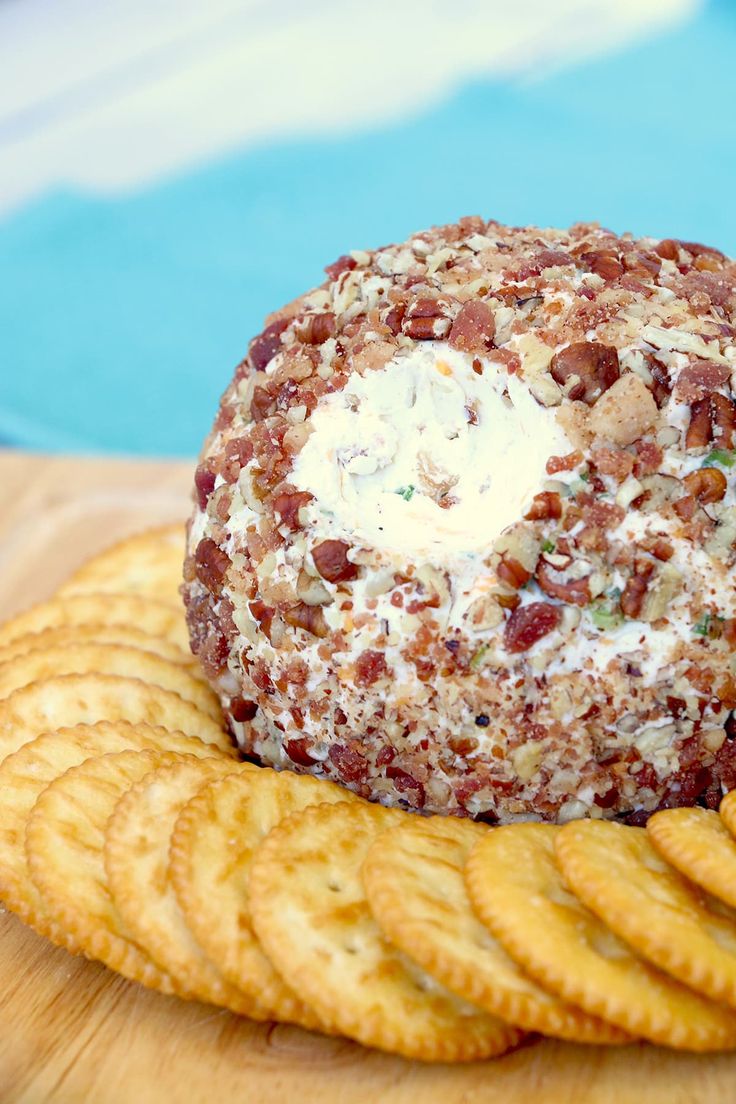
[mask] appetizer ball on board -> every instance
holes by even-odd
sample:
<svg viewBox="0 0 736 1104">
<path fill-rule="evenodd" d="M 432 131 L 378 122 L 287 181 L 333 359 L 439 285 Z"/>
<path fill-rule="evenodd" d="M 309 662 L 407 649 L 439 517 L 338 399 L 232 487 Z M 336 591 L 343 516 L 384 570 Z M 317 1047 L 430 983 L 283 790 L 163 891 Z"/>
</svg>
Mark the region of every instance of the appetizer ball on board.
<svg viewBox="0 0 736 1104">
<path fill-rule="evenodd" d="M 563 230 L 509 227 L 472 216 L 375 251 L 356 250 L 328 266 L 326 282 L 270 316 L 228 388 L 197 467 L 184 587 L 192 645 L 221 699 L 242 750 L 265 764 L 326 777 L 382 804 L 496 821 L 614 817 L 641 824 L 655 808 L 692 804 L 715 806 L 736 781 L 736 398 L 736 265 L 716 249 L 687 241 L 620 236 L 589 223 Z"/>
</svg>

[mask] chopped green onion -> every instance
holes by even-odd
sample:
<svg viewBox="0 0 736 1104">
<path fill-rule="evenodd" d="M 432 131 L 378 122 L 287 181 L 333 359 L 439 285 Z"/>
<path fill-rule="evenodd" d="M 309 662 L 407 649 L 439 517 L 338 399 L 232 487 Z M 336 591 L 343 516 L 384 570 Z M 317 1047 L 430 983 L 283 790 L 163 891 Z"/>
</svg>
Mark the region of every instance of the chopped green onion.
<svg viewBox="0 0 736 1104">
<path fill-rule="evenodd" d="M 701 467 L 706 467 L 718 464 L 727 468 L 732 468 L 736 463 L 736 452 L 722 449 L 713 449 L 704 460 Z"/>
<path fill-rule="evenodd" d="M 591 608 L 591 617 L 596 627 L 602 631 L 606 631 L 614 629 L 621 625 L 623 621 L 623 615 L 619 609 L 613 609 L 608 605 L 603 602 Z"/>
<path fill-rule="evenodd" d="M 554 553 L 556 545 L 553 541 L 547 539 L 543 541 L 541 548 L 543 552 L 548 553 Z"/>
<path fill-rule="evenodd" d="M 482 664 L 485 654 L 488 650 L 489 646 L 488 644 L 482 644 L 471 657 L 470 664 L 471 669 L 478 670 Z"/>
<path fill-rule="evenodd" d="M 411 484 L 407 485 L 409 486 L 399 488 L 396 492 L 399 495 L 406 501 L 409 502 L 413 496 L 415 492 L 415 486 Z"/>
<path fill-rule="evenodd" d="M 579 479 L 588 484 L 590 478 L 589 472 L 584 471 L 579 474 Z"/>
<path fill-rule="evenodd" d="M 718 615 L 713 615 L 707 612 L 693 628 L 693 633 L 703 637 L 714 638 L 720 637 L 724 618 Z"/>
</svg>

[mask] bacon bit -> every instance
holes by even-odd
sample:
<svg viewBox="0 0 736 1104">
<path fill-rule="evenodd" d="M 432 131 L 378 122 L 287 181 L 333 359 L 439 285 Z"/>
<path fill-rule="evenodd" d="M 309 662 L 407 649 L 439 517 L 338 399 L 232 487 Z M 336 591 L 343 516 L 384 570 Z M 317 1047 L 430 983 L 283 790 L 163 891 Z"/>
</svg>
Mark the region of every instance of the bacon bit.
<svg viewBox="0 0 736 1104">
<path fill-rule="evenodd" d="M 251 400 L 250 408 L 251 418 L 256 422 L 260 422 L 275 412 L 275 400 L 267 388 L 259 386 L 255 386 Z"/>
<path fill-rule="evenodd" d="M 249 357 L 252 367 L 257 371 L 263 371 L 282 347 L 281 336 L 289 324 L 289 319 L 280 319 L 264 329 L 262 333 L 254 339 L 249 348 Z"/>
<path fill-rule="evenodd" d="M 328 753 L 328 757 L 334 765 L 337 773 L 344 782 L 356 784 L 365 783 L 368 773 L 368 762 L 364 756 L 353 747 L 342 744 L 333 744 Z"/>
<path fill-rule="evenodd" d="M 579 259 L 582 263 L 582 267 L 586 267 L 593 273 L 606 281 L 612 281 L 623 275 L 624 267 L 613 252 L 601 250 L 591 250 L 581 254 Z"/>
<path fill-rule="evenodd" d="M 637 457 L 634 468 L 634 473 L 637 478 L 648 475 L 657 473 L 663 461 L 663 450 L 655 443 L 651 441 L 640 440 L 633 445 L 636 451 Z"/>
<path fill-rule="evenodd" d="M 540 560 L 536 570 L 535 576 L 541 590 L 549 596 L 556 598 L 566 603 L 584 607 L 591 601 L 589 578 L 565 580 L 560 573 L 544 560 Z"/>
<path fill-rule="evenodd" d="M 273 509 L 280 517 L 283 524 L 293 531 L 299 530 L 300 526 L 298 514 L 301 508 L 311 502 L 313 497 L 309 492 L 283 491 L 273 497 Z"/>
<path fill-rule="evenodd" d="M 198 543 L 195 555 L 195 571 L 197 579 L 212 595 L 219 596 L 222 592 L 225 575 L 231 564 L 229 557 L 211 538 L 205 538 Z"/>
<path fill-rule="evenodd" d="M 416 808 L 423 808 L 426 800 L 425 788 L 423 784 L 404 771 L 397 767 L 392 766 L 388 766 L 386 772 L 386 776 L 393 781 L 396 789 L 407 796 L 411 805 Z"/>
<path fill-rule="evenodd" d="M 325 267 L 325 271 L 330 280 L 334 281 L 345 272 L 355 269 L 356 265 L 356 261 L 349 255 L 341 255 L 335 262 Z"/>
<path fill-rule="evenodd" d="M 620 484 L 633 473 L 635 461 L 633 456 L 626 450 L 606 447 L 602 447 L 593 451 L 591 455 L 594 464 L 598 471 L 613 478 Z"/>
<path fill-rule="evenodd" d="M 504 643 L 506 650 L 513 654 L 525 652 L 559 625 L 561 615 L 558 607 L 549 603 L 535 602 L 515 610 L 506 623 L 504 633 Z"/>
<path fill-rule="evenodd" d="M 507 558 L 504 556 L 499 565 L 497 571 L 497 575 L 500 580 L 510 586 L 514 589 L 518 589 L 523 586 L 531 579 L 532 575 L 519 561 L 511 557 Z"/>
<path fill-rule="evenodd" d="M 712 428 L 712 419 L 711 404 L 709 399 L 705 398 L 692 403 L 690 421 L 686 432 L 685 443 L 687 449 L 696 449 L 705 447 L 710 443 Z"/>
<path fill-rule="evenodd" d="M 284 749 L 289 758 L 298 765 L 306 767 L 312 766 L 318 762 L 310 753 L 312 746 L 312 742 L 309 738 L 300 737 L 284 742 Z"/>
<path fill-rule="evenodd" d="M 488 358 L 494 363 L 502 364 L 509 375 L 517 374 L 521 369 L 521 360 L 518 354 L 514 353 L 507 349 L 493 349 Z"/>
<path fill-rule="evenodd" d="M 356 670 L 355 683 L 356 687 L 369 687 L 373 685 L 380 679 L 388 675 L 389 671 L 384 653 L 370 649 L 366 649 L 358 656 L 355 664 Z"/>
<path fill-rule="evenodd" d="M 487 351 L 492 345 L 495 334 L 495 319 L 493 313 L 487 303 L 480 301 L 469 301 L 462 306 L 451 328 L 448 340 L 450 345 L 459 351 L 471 353 L 479 353 Z"/>
<path fill-rule="evenodd" d="M 312 554 L 315 565 L 321 576 L 328 581 L 334 583 L 357 579 L 359 572 L 358 566 L 350 561 L 347 556 L 351 546 L 341 540 L 325 540 L 312 550 Z"/>
<path fill-rule="evenodd" d="M 584 458 L 582 452 L 577 450 L 563 456 L 553 456 L 548 459 L 546 465 L 546 473 L 551 476 L 563 471 L 569 471 L 573 470 L 582 463 Z"/>
<path fill-rule="evenodd" d="M 293 627 L 302 629 L 310 634 L 320 638 L 325 638 L 328 634 L 329 630 L 325 620 L 322 608 L 318 606 L 310 606 L 303 603 L 299 604 L 287 610 L 283 615 L 285 622 Z"/>
<path fill-rule="evenodd" d="M 619 525 L 625 516 L 625 510 L 616 504 L 596 499 L 591 496 L 586 496 L 583 505 L 582 514 L 586 524 L 602 529 L 613 528 Z"/>
<path fill-rule="evenodd" d="M 650 580 L 654 572 L 654 564 L 641 564 L 636 574 L 632 575 L 627 582 L 621 597 L 621 609 L 625 616 L 631 619 L 637 619 L 642 611 L 645 596 L 647 592 Z"/>
<path fill-rule="evenodd" d="M 534 496 L 531 506 L 525 517 L 526 520 L 558 520 L 562 515 L 562 501 L 560 495 L 556 492 L 541 492 Z"/>
<path fill-rule="evenodd" d="M 266 605 L 262 600 L 257 599 L 249 603 L 249 608 L 252 615 L 265 635 L 271 640 L 271 629 L 273 618 L 275 614 L 275 609 Z"/>
<path fill-rule="evenodd" d="M 674 393 L 678 401 L 690 404 L 708 397 L 712 392 L 725 385 L 730 377 L 730 368 L 703 360 L 697 359 L 681 370 L 675 384 Z"/>
<path fill-rule="evenodd" d="M 416 340 L 429 340 L 446 338 L 451 328 L 451 322 L 445 312 L 448 305 L 446 301 L 425 297 L 414 300 L 409 306 L 402 321 L 401 328 L 404 334 Z"/>
<path fill-rule="evenodd" d="M 563 387 L 571 377 L 576 377 L 576 381 L 567 394 L 572 401 L 581 400 L 589 404 L 593 403 L 598 396 L 610 388 L 620 376 L 620 371 L 617 351 L 615 347 L 595 342 L 578 342 L 570 345 L 554 355 L 550 363 L 550 371 L 554 380 Z"/>
<path fill-rule="evenodd" d="M 724 498 L 727 488 L 727 481 L 725 475 L 720 469 L 705 467 L 692 472 L 683 478 L 683 483 L 689 494 L 693 496 L 699 504 L 705 505 L 720 501 Z"/>
<path fill-rule="evenodd" d="M 256 716 L 258 709 L 258 704 L 251 700 L 245 699 L 241 697 L 235 697 L 230 699 L 228 707 L 228 711 L 233 720 L 238 723 L 246 723 L 252 720 Z"/>
<path fill-rule="evenodd" d="M 231 484 L 236 482 L 243 467 L 247 465 L 254 456 L 254 447 L 252 441 L 246 437 L 240 437 L 229 440 L 225 448 L 221 469 L 221 473 L 226 483 Z"/>
<path fill-rule="evenodd" d="M 334 313 L 330 312 L 308 314 L 302 319 L 298 329 L 298 334 L 304 344 L 313 345 L 321 345 L 335 334 L 336 326 L 336 321 Z"/>
<path fill-rule="evenodd" d="M 201 511 L 206 510 L 209 497 L 214 490 L 216 478 L 215 472 L 204 466 L 198 466 L 195 471 L 195 476 L 194 480 L 196 500 Z"/>
<path fill-rule="evenodd" d="M 571 265 L 575 262 L 567 252 L 547 248 L 541 250 L 517 269 L 507 271 L 504 275 L 506 279 L 517 283 L 538 275 L 547 268 Z"/>
</svg>

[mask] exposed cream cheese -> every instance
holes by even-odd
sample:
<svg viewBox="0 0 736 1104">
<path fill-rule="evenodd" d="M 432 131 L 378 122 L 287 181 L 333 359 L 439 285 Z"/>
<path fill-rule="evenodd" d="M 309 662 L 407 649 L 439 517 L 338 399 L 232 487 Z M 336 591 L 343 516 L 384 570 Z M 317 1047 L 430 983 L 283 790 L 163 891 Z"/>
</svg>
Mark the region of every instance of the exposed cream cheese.
<svg viewBox="0 0 736 1104">
<path fill-rule="evenodd" d="M 405 354 L 398 353 L 382 370 L 352 376 L 343 390 L 325 398 L 311 418 L 312 432 L 296 461 L 290 481 L 314 495 L 320 524 L 334 536 L 362 542 L 374 548 L 422 556 L 442 563 L 460 553 L 487 551 L 501 532 L 522 517 L 534 495 L 543 488 L 548 457 L 573 452 L 573 447 L 557 422 L 554 410 L 539 404 L 523 380 L 488 360 L 476 360 L 456 351 L 444 343 L 428 342 Z"/>
</svg>

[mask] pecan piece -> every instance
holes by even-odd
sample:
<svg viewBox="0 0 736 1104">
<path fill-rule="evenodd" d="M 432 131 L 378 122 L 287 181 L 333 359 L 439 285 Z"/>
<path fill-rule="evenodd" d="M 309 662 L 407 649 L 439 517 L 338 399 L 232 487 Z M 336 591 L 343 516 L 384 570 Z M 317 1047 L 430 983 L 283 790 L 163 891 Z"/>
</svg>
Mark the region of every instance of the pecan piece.
<svg viewBox="0 0 736 1104">
<path fill-rule="evenodd" d="M 576 342 L 561 350 L 552 357 L 550 364 L 551 377 L 563 388 L 569 381 L 568 398 L 574 401 L 581 400 L 589 404 L 593 403 L 599 395 L 609 389 L 620 376 L 617 348 L 596 342 Z"/>
<path fill-rule="evenodd" d="M 341 255 L 335 262 L 325 267 L 325 271 L 330 280 L 334 281 L 345 272 L 353 270 L 356 266 L 356 261 L 350 255 Z"/>
<path fill-rule="evenodd" d="M 303 344 L 321 345 L 335 334 L 336 322 L 334 313 L 330 312 L 307 314 L 301 321 L 298 332 Z"/>
<path fill-rule="evenodd" d="M 294 532 L 300 528 L 299 519 L 299 512 L 301 508 L 311 501 L 313 497 L 310 493 L 284 490 L 275 495 L 273 499 L 273 509 L 280 517 L 283 523 L 287 525 Z"/>
<path fill-rule="evenodd" d="M 195 570 L 197 579 L 212 595 L 219 596 L 222 592 L 225 575 L 231 564 L 229 557 L 211 538 L 205 538 L 198 543 L 195 555 Z"/>
<path fill-rule="evenodd" d="M 371 649 L 366 649 L 357 657 L 355 666 L 356 670 L 354 683 L 358 687 L 369 687 L 373 685 L 381 678 L 386 676 L 389 672 L 384 653 Z"/>
<path fill-rule="evenodd" d="M 654 571 L 654 564 L 642 564 L 636 574 L 632 575 L 627 582 L 621 597 L 621 607 L 625 616 L 635 620 L 640 616 L 651 577 Z"/>
<path fill-rule="evenodd" d="M 566 603 L 584 607 L 591 601 L 589 577 L 579 578 L 569 578 L 564 573 L 557 570 L 542 558 L 538 564 L 535 577 L 542 591 L 548 595 Z"/>
<path fill-rule="evenodd" d="M 555 492 L 541 492 L 534 496 L 529 510 L 525 515 L 525 520 L 542 520 L 559 519 L 562 515 L 562 502 L 559 493 Z"/>
<path fill-rule="evenodd" d="M 559 607 L 549 603 L 535 602 L 515 609 L 506 623 L 504 634 L 504 644 L 508 652 L 516 654 L 525 652 L 559 625 L 561 615 Z"/>
<path fill-rule="evenodd" d="M 493 313 L 487 303 L 480 301 L 470 301 L 463 305 L 453 323 L 449 335 L 449 344 L 460 351 L 467 352 L 481 353 L 486 351 L 492 346 L 495 333 L 495 319 Z"/>
<path fill-rule="evenodd" d="M 719 448 L 732 449 L 736 443 L 736 402 L 722 394 L 713 394 L 711 398 L 712 431 L 713 443 Z"/>
<path fill-rule="evenodd" d="M 592 250 L 580 254 L 580 261 L 593 273 L 606 281 L 612 281 L 624 274 L 624 267 L 614 252 L 602 250 Z"/>
<path fill-rule="evenodd" d="M 447 303 L 441 300 L 426 297 L 414 300 L 407 309 L 401 324 L 402 332 L 407 336 L 416 340 L 438 340 L 447 337 L 451 328 L 451 321 L 446 313 Z"/>
<path fill-rule="evenodd" d="M 503 557 L 497 569 L 497 575 L 500 580 L 516 590 L 525 585 L 533 575 L 517 560 L 511 557 Z"/>
<path fill-rule="evenodd" d="M 315 565 L 322 578 L 334 583 L 352 580 L 357 578 L 359 573 L 358 566 L 350 561 L 347 556 L 351 546 L 340 540 L 325 540 L 315 547 L 312 552 Z"/>
<path fill-rule="evenodd" d="M 289 324 L 289 319 L 281 319 L 266 327 L 262 333 L 254 339 L 249 348 L 249 357 L 251 364 L 256 371 L 263 371 L 281 348 L 281 335 Z"/>
<path fill-rule="evenodd" d="M 699 504 L 704 505 L 720 501 L 724 498 L 727 488 L 727 480 L 722 470 L 711 467 L 705 467 L 692 472 L 684 477 L 682 481 L 689 494 L 693 496 Z"/>
<path fill-rule="evenodd" d="M 705 398 L 727 382 L 730 377 L 730 368 L 697 358 L 679 373 L 674 389 L 674 394 L 678 401 L 690 404 Z"/>
<path fill-rule="evenodd" d="M 321 606 L 310 606 L 302 602 L 284 612 L 283 616 L 286 623 L 293 627 L 302 629 L 314 636 L 322 638 L 326 637 L 329 631 Z"/>
<path fill-rule="evenodd" d="M 215 472 L 203 465 L 199 465 L 195 472 L 195 496 L 200 509 L 203 511 L 207 508 L 207 504 L 210 496 L 214 491 L 216 476 Z"/>
<path fill-rule="evenodd" d="M 711 408 L 709 399 L 705 398 L 692 403 L 690 421 L 686 432 L 685 443 L 687 449 L 703 448 L 709 444 L 711 436 Z"/>
</svg>

